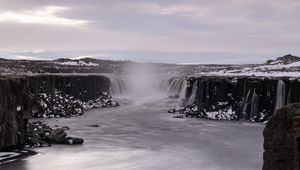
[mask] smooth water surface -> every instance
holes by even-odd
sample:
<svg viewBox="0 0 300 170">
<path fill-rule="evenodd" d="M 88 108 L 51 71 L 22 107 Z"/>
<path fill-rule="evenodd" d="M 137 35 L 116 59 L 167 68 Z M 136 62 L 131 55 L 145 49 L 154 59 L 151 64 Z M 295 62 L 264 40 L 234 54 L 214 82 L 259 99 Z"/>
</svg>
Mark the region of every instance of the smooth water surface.
<svg viewBox="0 0 300 170">
<path fill-rule="evenodd" d="M 173 115 L 166 113 L 167 109 L 174 104 L 163 99 L 158 99 L 135 103 L 128 103 L 116 108 L 93 110 L 80 117 L 75 117 L 67 119 L 46 119 L 47 123 L 52 126 L 56 125 L 61 126 L 68 125 L 71 129 L 66 132 L 71 136 L 83 137 L 85 141 L 84 145 L 75 146 L 57 145 L 47 148 L 39 148 L 35 150 L 41 154 L 26 159 L 26 160 L 14 162 L 0 167 L 1 170 L 115 170 L 221 170 L 256 170 L 261 169 L 262 164 L 263 140 L 262 136 L 263 124 L 240 122 L 218 121 L 211 121 L 207 120 L 186 118 L 180 119 L 172 118 Z M 100 127 L 92 127 L 88 125 L 98 124 Z"/>
</svg>

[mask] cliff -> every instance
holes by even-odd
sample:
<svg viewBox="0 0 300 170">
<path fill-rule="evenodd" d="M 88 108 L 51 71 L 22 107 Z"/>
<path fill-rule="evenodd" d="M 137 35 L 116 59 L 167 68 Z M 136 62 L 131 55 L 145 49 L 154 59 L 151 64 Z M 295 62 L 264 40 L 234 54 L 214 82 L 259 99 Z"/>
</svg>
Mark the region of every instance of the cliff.
<svg viewBox="0 0 300 170">
<path fill-rule="evenodd" d="M 193 77 L 188 79 L 188 83 L 184 104 L 186 106 L 188 105 L 197 106 L 197 113 L 204 109 L 206 111 L 207 117 L 214 119 L 219 119 L 218 116 L 227 112 L 229 115 L 223 119 L 244 119 L 256 121 L 266 121 L 274 112 L 274 111 L 286 104 L 295 103 L 300 102 L 300 83 L 297 79 L 279 78 L 272 78 L 240 77 L 236 78 L 232 77 L 208 76 L 209 77 L 202 76 L 204 77 Z"/>
<path fill-rule="evenodd" d="M 38 75 L 36 76 L 19 76 L 1 77 L 0 80 L 0 150 L 10 149 L 9 148 L 22 146 L 27 138 L 27 124 L 35 104 L 32 98 L 33 95 L 41 94 L 53 95 L 59 92 L 60 94 L 72 96 L 74 98 L 83 101 L 95 100 L 105 92 L 108 93 L 110 86 L 110 79 L 104 76 L 98 75 Z"/>
<path fill-rule="evenodd" d="M 2 77 L 0 80 L 0 149 L 4 149 L 4 148 L 8 149 L 11 147 L 21 146 L 24 142 L 27 136 L 27 125 L 31 107 L 30 103 L 28 99 L 28 94 L 29 90 L 28 81 L 26 78 L 10 78 Z"/>
<path fill-rule="evenodd" d="M 264 137 L 264 157 L 263 170 L 299 170 L 299 151 L 300 141 L 299 137 L 300 133 L 300 104 L 292 104 L 281 108 L 272 116 L 266 125 L 263 133 Z"/>
</svg>

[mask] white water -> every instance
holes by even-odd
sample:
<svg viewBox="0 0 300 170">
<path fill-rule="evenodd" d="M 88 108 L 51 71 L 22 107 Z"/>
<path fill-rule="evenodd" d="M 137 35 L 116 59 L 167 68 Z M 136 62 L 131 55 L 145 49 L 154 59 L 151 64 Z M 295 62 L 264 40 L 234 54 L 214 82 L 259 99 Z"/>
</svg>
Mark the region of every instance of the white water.
<svg viewBox="0 0 300 170">
<path fill-rule="evenodd" d="M 285 83 L 281 80 L 279 80 L 277 86 L 276 100 L 275 111 L 279 109 L 280 108 L 285 105 Z"/>
<path fill-rule="evenodd" d="M 179 101 L 181 101 L 181 102 L 185 99 L 186 95 L 186 91 L 187 85 L 186 77 L 175 77 L 171 78 L 164 78 L 161 81 L 159 89 L 160 89 L 160 93 L 167 93 L 167 95 L 172 96 L 178 95 Z"/>
<path fill-rule="evenodd" d="M 257 115 L 258 114 L 258 110 L 259 108 L 258 109 L 259 105 L 258 96 L 255 91 L 256 90 L 254 90 L 251 102 L 251 105 L 250 118 L 251 119 Z"/>
<path fill-rule="evenodd" d="M 248 100 L 251 92 L 251 89 L 249 89 L 245 98 L 244 99 L 243 105 L 242 116 L 243 119 L 246 119 L 247 115 Z"/>
<path fill-rule="evenodd" d="M 122 77 L 111 77 L 110 80 L 111 81 L 110 84 L 111 82 L 110 92 L 112 95 L 117 96 L 122 94 L 126 92 L 127 91 L 126 86 L 127 88 L 127 83 L 126 78 Z"/>
<path fill-rule="evenodd" d="M 197 93 L 198 84 L 197 86 L 198 82 L 196 79 L 193 84 L 191 95 L 187 100 L 187 101 L 185 105 L 192 105 L 194 102 L 196 98 L 197 94 L 196 91 Z"/>
</svg>

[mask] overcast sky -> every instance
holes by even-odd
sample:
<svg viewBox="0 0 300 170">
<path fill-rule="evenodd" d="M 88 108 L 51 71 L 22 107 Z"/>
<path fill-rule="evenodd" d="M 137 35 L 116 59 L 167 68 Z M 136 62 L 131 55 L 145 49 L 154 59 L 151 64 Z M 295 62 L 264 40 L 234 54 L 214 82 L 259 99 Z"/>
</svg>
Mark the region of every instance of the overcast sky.
<svg viewBox="0 0 300 170">
<path fill-rule="evenodd" d="M 268 59 L 275 58 L 290 53 L 300 56 L 300 0 L 294 0 L 183 0 L 71 0 L 0 0 L 0 53 L 2 57 L 21 58 L 28 55 L 33 59 L 43 59 L 63 57 L 76 57 L 85 56 L 109 59 L 128 59 L 138 61 L 167 62 L 176 63 L 261 63 Z"/>
</svg>

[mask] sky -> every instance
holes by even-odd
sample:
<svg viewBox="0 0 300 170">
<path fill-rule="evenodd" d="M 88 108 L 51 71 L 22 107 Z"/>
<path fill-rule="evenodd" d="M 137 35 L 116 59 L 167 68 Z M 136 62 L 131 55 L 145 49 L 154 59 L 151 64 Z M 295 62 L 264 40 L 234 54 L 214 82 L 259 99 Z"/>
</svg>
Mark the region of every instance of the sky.
<svg viewBox="0 0 300 170">
<path fill-rule="evenodd" d="M 0 57 L 20 59 L 52 59 L 64 57 L 74 58 L 89 57 L 117 60 L 131 60 L 141 62 L 224 64 L 262 63 L 269 59 L 273 59 L 288 54 L 300 55 L 300 0 L 294 0 L 169 0 L 44 0 L 0 0 Z"/>
</svg>

